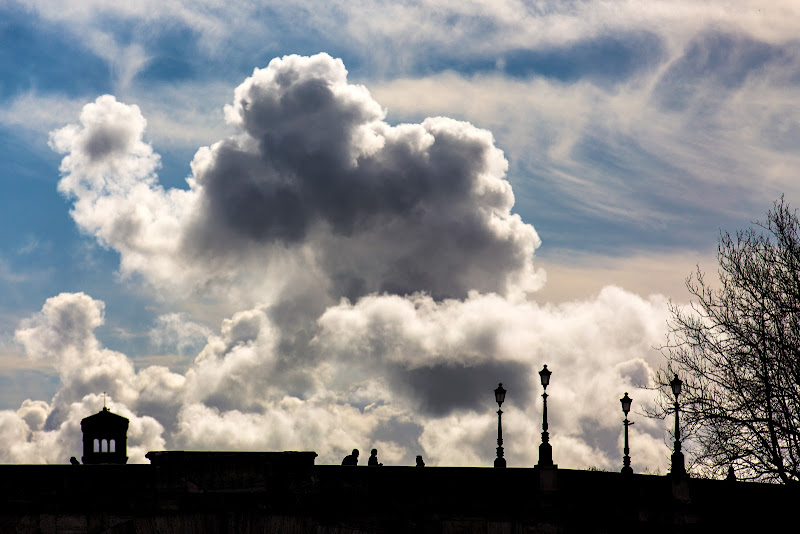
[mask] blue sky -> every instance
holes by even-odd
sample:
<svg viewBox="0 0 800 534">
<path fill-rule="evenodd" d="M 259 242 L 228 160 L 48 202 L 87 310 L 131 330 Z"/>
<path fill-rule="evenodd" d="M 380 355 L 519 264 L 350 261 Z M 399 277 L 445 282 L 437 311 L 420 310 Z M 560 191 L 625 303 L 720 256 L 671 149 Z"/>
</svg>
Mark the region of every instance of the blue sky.
<svg viewBox="0 0 800 534">
<path fill-rule="evenodd" d="M 2 460 L 58 461 L 40 450 L 53 435 L 74 436 L 74 422 L 108 388 L 123 411 L 144 421 L 134 443 L 141 447 L 318 447 L 313 443 L 258 434 L 234 443 L 212 438 L 215 429 L 295 418 L 289 400 L 331 415 L 329 431 L 351 420 L 341 409 L 376 410 L 369 422 L 335 439 L 319 428 L 323 458 L 331 460 L 360 440 L 380 443 L 392 460 L 410 462 L 419 451 L 445 463 L 447 447 L 470 444 L 454 463 L 483 463 L 493 450 L 479 445 L 492 423 L 463 392 L 449 397 L 431 391 L 450 375 L 453 388 L 475 388 L 480 376 L 538 367 L 545 356 L 558 363 L 585 412 L 565 420 L 562 464 L 614 466 L 616 443 L 596 441 L 617 423 L 591 413 L 592 400 L 578 395 L 601 365 L 617 369 L 621 384 L 607 384 L 610 403 L 660 364 L 654 347 L 663 339 L 666 299 L 684 302 L 683 280 L 697 265 L 712 273 L 718 232 L 744 227 L 764 215 L 781 193 L 792 206 L 800 204 L 800 45 L 800 10 L 791 2 L 569 2 L 212 2 L 139 2 L 135 8 L 99 0 L 69 2 L 3 0 L 0 8 L 0 281 L 0 409 L 7 415 L 5 440 L 26 442 L 25 452 Z M 287 158 L 282 173 L 312 173 L 294 211 L 267 191 L 248 204 L 226 205 L 237 194 L 220 148 L 204 172 L 189 167 L 199 149 L 225 139 L 246 153 L 243 135 L 255 135 L 233 91 L 258 69 L 314 71 L 329 83 L 344 71 L 329 61 L 271 64 L 272 58 L 321 54 L 339 58 L 359 109 L 382 139 L 394 139 L 389 129 L 405 123 L 452 135 L 461 126 L 423 121 L 428 117 L 450 117 L 493 135 L 463 134 L 485 153 L 499 200 L 458 195 L 463 182 L 424 181 L 392 158 L 327 186 L 329 168 L 305 166 L 285 154 L 302 144 L 341 126 L 310 122 L 262 158 Z M 92 170 L 62 162 L 65 155 L 77 159 L 94 130 L 80 118 L 83 108 L 107 93 L 117 101 L 96 107 L 116 130 L 124 129 L 159 156 L 152 174 L 124 155 L 103 173 L 125 172 L 151 189 L 144 201 L 129 184 L 91 194 Z M 254 362 L 273 359 L 298 371 L 264 378 L 276 391 L 246 402 L 200 390 L 212 387 L 198 378 L 213 353 L 218 374 L 246 375 L 214 344 L 236 345 L 235 327 L 245 316 L 261 325 L 248 346 Z M 468 315 L 481 309 L 498 323 L 482 340 L 416 338 L 433 326 L 470 325 Z M 82 343 L 39 346 L 18 332 L 47 328 L 58 333 L 77 317 L 89 321 Z M 116 214 L 146 205 L 153 210 L 153 228 L 133 237 L 118 237 Z M 422 199 L 427 215 L 363 233 L 359 224 Z M 494 211 L 514 243 L 497 244 L 467 208 Z M 391 249 L 429 232 L 436 237 L 412 250 L 429 251 L 431 267 Z M 167 199 L 168 191 L 196 192 L 185 180 L 193 175 L 206 213 Z M 658 470 L 664 429 L 652 422 L 646 466 Z M 535 395 L 520 396 L 520 426 L 535 437 Z M 67 354 L 78 346 L 97 353 L 95 379 Z M 148 405 L 148 391 L 173 383 L 168 411 Z M 467 148 L 446 155 L 455 172 L 472 172 Z M 391 344 L 429 355 L 426 361 L 392 355 Z M 433 425 L 458 420 L 464 435 L 442 435 Z M 371 189 L 396 162 L 399 183 Z M 257 128 L 268 132 L 292 110 L 285 109 Z M 604 357 L 574 341 L 578 330 L 589 345 L 609 351 Z M 312 288 L 287 297 L 286 280 Z M 136 393 L 118 391 L 120 376 L 128 376 Z M 63 132 L 61 146 L 54 133 L 71 124 L 86 134 Z M 495 149 L 502 150 L 508 170 L 495 166 Z M 417 316 L 387 313 L 411 304 Z M 206 429 L 205 434 L 187 431 L 188 420 Z M 139 115 L 148 123 L 142 134 L 133 125 Z M 519 462 L 535 460 L 520 444 Z M 311 387 L 325 369 L 330 381 Z M 358 368 L 348 380 L 335 370 Z M 176 242 L 158 234 L 174 228 Z M 307 208 L 302 228 L 292 226 Z M 146 381 L 161 372 L 159 387 Z M 365 143 L 361 158 L 373 157 Z M 258 386 L 232 381 L 244 390 Z M 369 353 L 378 363 L 362 364 Z"/>
</svg>

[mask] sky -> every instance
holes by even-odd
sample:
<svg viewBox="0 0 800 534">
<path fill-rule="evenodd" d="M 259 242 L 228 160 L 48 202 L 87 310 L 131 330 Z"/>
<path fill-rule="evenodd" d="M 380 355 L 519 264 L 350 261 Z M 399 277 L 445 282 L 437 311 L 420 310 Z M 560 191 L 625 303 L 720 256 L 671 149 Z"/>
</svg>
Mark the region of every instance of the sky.
<svg viewBox="0 0 800 534">
<path fill-rule="evenodd" d="M 792 207 L 800 205 L 800 7 L 792 1 L 463 1 L 356 2 L 142 1 L 131 5 L 103 0 L 0 0 L 0 437 L 0 463 L 65 463 L 81 450 L 80 420 L 104 406 L 129 418 L 129 461 L 143 463 L 148 450 L 315 450 L 318 463 L 337 463 L 352 449 L 377 449 L 384 465 L 411 465 L 420 453 L 428 465 L 493 465 L 497 418 L 492 391 L 500 381 L 508 391 L 503 414 L 505 457 L 512 468 L 536 464 L 541 430 L 540 368 L 552 370 L 547 412 L 554 462 L 565 468 L 621 469 L 622 416 L 619 401 L 625 391 L 634 399 L 630 451 L 635 472 L 667 472 L 670 422 L 645 418 L 642 412 L 656 393 L 645 388 L 663 362 L 669 303 L 688 303 L 684 280 L 697 266 L 713 276 L 719 231 L 742 229 L 763 216 L 781 194 Z"/>
</svg>

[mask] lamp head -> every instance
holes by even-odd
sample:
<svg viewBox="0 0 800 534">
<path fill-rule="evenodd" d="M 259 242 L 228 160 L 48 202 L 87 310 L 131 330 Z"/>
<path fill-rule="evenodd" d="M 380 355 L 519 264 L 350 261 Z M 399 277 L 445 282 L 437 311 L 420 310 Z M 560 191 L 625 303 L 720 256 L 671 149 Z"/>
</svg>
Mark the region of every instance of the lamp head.
<svg viewBox="0 0 800 534">
<path fill-rule="evenodd" d="M 548 370 L 547 365 L 544 365 L 543 369 L 539 372 L 540 377 L 542 386 L 546 389 L 546 388 L 549 384 L 550 378 L 552 372 Z"/>
<path fill-rule="evenodd" d="M 498 387 L 494 390 L 495 398 L 499 406 L 501 406 L 504 401 L 506 393 L 506 390 L 502 387 L 502 383 L 500 383 Z"/>
<path fill-rule="evenodd" d="M 632 399 L 629 397 L 627 392 L 625 392 L 624 397 L 620 399 L 622 410 L 624 413 L 627 418 L 627 416 L 631 407 Z"/>
<path fill-rule="evenodd" d="M 683 382 L 679 379 L 677 374 L 675 374 L 673 380 L 669 383 L 677 402 L 677 399 L 681 392 Z"/>
</svg>

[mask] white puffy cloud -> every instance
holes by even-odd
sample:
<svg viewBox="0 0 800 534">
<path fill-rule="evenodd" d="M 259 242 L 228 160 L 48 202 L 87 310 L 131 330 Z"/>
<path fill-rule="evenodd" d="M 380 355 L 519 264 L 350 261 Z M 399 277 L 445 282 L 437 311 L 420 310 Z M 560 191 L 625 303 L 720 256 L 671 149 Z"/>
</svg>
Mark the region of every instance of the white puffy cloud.
<svg viewBox="0 0 800 534">
<path fill-rule="evenodd" d="M 104 304 L 82 293 L 72 294 L 64 293 L 47 300 L 40 313 L 22 322 L 16 332 L 16 338 L 30 358 L 45 360 L 55 367 L 62 379 L 62 386 L 57 395 L 58 403 L 50 410 L 62 410 L 91 392 L 106 391 L 115 398 L 127 403 L 133 401 L 136 397 L 132 384 L 135 374 L 133 365 L 123 354 L 101 347 L 93 331 L 103 323 Z M 60 424 L 61 420 L 57 417 L 50 425 Z"/>
<path fill-rule="evenodd" d="M 543 281 L 533 273 L 532 254 L 539 241 L 535 229 L 510 212 L 515 198 L 505 177 L 507 163 L 490 134 L 467 123 L 434 117 L 417 124 L 387 125 L 384 112 L 365 87 L 347 83 L 343 62 L 324 54 L 311 57 L 290 56 L 273 60 L 266 69 L 258 69 L 236 89 L 233 104 L 226 108 L 227 119 L 241 134 L 200 149 L 193 160 L 188 190 L 164 189 L 155 181 L 159 158 L 142 138 L 146 123 L 137 106 L 126 106 L 107 94 L 83 109 L 80 125 L 67 126 L 51 134 L 51 147 L 65 154 L 59 190 L 76 200 L 71 214 L 80 228 L 120 253 L 122 274 L 138 273 L 156 287 L 177 294 L 195 289 L 232 291 L 236 302 L 274 302 L 281 291 L 319 293 L 316 299 L 357 298 L 375 290 L 402 294 L 425 290 L 438 297 L 463 296 L 468 291 L 535 290 Z"/>
<path fill-rule="evenodd" d="M 59 413 L 59 422 L 48 427 L 42 426 L 45 416 L 52 419 L 55 406 L 41 401 L 26 400 L 16 412 L 9 410 L 0 411 L 0 442 L 3 446 L 0 452 L 0 463 L 67 463 L 71 456 L 80 457 L 82 449 L 81 420 L 97 411 L 97 406 L 102 406 L 103 400 L 99 395 L 89 394 L 79 401 L 63 406 Z M 162 450 L 165 445 L 162 425 L 150 416 L 138 416 L 119 403 L 110 402 L 109 409 L 129 419 L 130 423 L 127 435 L 129 461 L 133 463 L 142 463 L 146 461 L 144 454 L 150 450 Z"/>
<path fill-rule="evenodd" d="M 39 313 L 21 322 L 15 336 L 28 358 L 45 362 L 53 366 L 60 376 L 60 387 L 50 403 L 39 400 L 25 400 L 16 412 L 5 411 L 0 414 L 3 443 L 9 445 L 1 461 L 29 463 L 60 463 L 79 455 L 81 439 L 80 420 L 98 410 L 105 401 L 98 393 L 107 391 L 110 409 L 130 419 L 129 438 L 129 455 L 132 461 L 142 462 L 148 449 L 164 447 L 163 427 L 152 415 L 137 415 L 131 409 L 140 404 L 145 405 L 149 395 L 159 392 L 165 396 L 166 384 L 177 390 L 182 384 L 182 378 L 163 370 L 160 381 L 152 378 L 158 368 L 152 368 L 137 374 L 131 361 L 124 355 L 101 346 L 94 332 L 104 322 L 104 304 L 82 293 L 64 293 L 47 300 Z M 150 412 L 160 418 L 166 409 L 161 406 Z M 163 378 L 170 374 L 173 380 Z"/>
<path fill-rule="evenodd" d="M 62 386 L 51 402 L 26 400 L 17 412 L 0 413 L 0 440 L 5 462 L 62 462 L 80 449 L 79 420 L 99 409 L 104 401 L 96 391 L 110 391 L 110 409 L 130 419 L 129 450 L 130 461 L 143 461 L 146 451 L 168 448 L 226 450 L 316 450 L 321 463 L 336 463 L 352 448 L 384 450 L 383 461 L 410 464 L 418 453 L 431 465 L 489 465 L 494 454 L 495 419 L 492 389 L 501 380 L 509 391 L 503 411 L 508 465 L 523 466 L 537 462 L 541 411 L 537 372 L 545 362 L 554 373 L 549 389 L 549 420 L 555 459 L 561 466 L 614 468 L 619 462 L 620 417 L 618 399 L 627 390 L 635 400 L 634 410 L 651 402 L 653 393 L 636 387 L 647 384 L 659 357 L 655 349 L 667 311 L 663 298 L 645 299 L 609 286 L 594 300 L 553 306 L 473 292 L 466 299 L 437 301 L 428 295 L 367 295 L 353 304 L 346 300 L 327 309 L 311 327 L 316 333 L 301 355 L 296 345 L 282 345 L 283 333 L 261 308 L 243 311 L 224 321 L 218 334 L 213 334 L 184 376 L 157 365 L 136 370 L 124 355 L 102 348 L 92 332 L 102 323 L 102 303 L 81 294 L 63 294 L 48 300 L 41 312 L 22 323 L 16 336 L 30 358 L 49 358 L 61 373 Z M 637 423 L 633 437 L 634 467 L 656 470 L 665 462 L 664 425 L 635 415 Z"/>
<path fill-rule="evenodd" d="M 26 424 L 29 429 L 34 430 L 40 430 L 43 426 L 49 411 L 49 405 L 43 401 L 33 401 L 29 399 L 26 399 L 19 408 L 16 413 Z"/>
<path fill-rule="evenodd" d="M 162 347 L 169 346 L 174 346 L 181 355 L 187 353 L 199 345 L 202 346 L 212 332 L 208 327 L 187 318 L 185 313 L 173 312 L 160 315 L 156 320 L 156 326 L 150 331 L 150 336 L 155 344 Z"/>
</svg>

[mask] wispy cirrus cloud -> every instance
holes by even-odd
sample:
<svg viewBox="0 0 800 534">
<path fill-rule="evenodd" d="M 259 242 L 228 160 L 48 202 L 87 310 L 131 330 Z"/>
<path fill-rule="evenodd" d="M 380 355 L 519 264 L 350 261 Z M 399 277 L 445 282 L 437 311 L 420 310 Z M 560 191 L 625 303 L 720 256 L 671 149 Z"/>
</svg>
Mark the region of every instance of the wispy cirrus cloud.
<svg viewBox="0 0 800 534">
<path fill-rule="evenodd" d="M 528 207 L 546 222 L 539 226 L 559 248 L 574 248 L 571 242 L 559 243 L 563 236 L 574 235 L 577 227 L 596 224 L 605 230 L 604 243 L 625 256 L 649 246 L 640 239 L 649 234 L 651 243 L 662 249 L 702 250 L 716 239 L 715 226 L 738 227 L 750 222 L 741 213 L 758 213 L 782 192 L 788 199 L 800 195 L 794 173 L 799 154 L 789 141 L 800 120 L 793 103 L 800 88 L 795 81 L 800 59 L 792 42 L 770 44 L 731 34 L 708 32 L 695 36 L 684 51 L 662 61 L 661 67 L 643 71 L 611 88 L 585 80 L 565 81 L 539 74 L 518 78 L 495 72 L 466 75 L 452 72 L 382 82 L 372 87 L 376 95 L 392 109 L 395 118 L 412 118 L 424 113 L 454 114 L 492 129 L 511 158 L 515 189 L 526 216 Z M 697 233 L 697 227 L 708 227 L 709 221 L 716 221 L 706 234 Z M 636 237 L 627 229 L 635 225 Z"/>
</svg>

